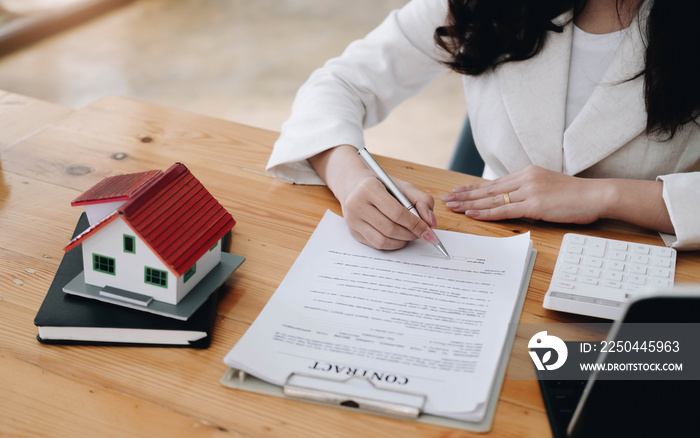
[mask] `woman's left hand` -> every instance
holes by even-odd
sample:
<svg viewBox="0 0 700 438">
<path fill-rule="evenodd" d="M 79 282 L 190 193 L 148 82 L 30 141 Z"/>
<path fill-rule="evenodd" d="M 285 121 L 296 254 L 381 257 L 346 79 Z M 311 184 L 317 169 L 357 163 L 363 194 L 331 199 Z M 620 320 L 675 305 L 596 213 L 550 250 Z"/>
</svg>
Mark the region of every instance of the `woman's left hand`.
<svg viewBox="0 0 700 438">
<path fill-rule="evenodd" d="M 585 224 L 593 222 L 602 217 L 604 203 L 601 197 L 605 195 L 604 187 L 599 184 L 601 180 L 578 178 L 532 165 L 522 170 L 495 180 L 457 188 L 442 198 L 447 208 L 479 220 L 497 220 L 519 218 L 528 218 L 553 222 Z"/>
</svg>

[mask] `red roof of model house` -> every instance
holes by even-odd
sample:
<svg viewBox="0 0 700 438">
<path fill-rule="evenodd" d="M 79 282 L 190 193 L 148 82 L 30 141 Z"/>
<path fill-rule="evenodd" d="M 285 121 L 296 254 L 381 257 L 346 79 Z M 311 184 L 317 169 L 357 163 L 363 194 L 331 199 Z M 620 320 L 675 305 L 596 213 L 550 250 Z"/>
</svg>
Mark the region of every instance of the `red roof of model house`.
<svg viewBox="0 0 700 438">
<path fill-rule="evenodd" d="M 125 175 L 113 181 L 117 183 L 115 187 L 104 183 L 112 178 L 102 181 L 75 200 L 71 205 L 80 205 L 101 200 L 114 201 L 125 196 L 129 199 L 111 214 L 73 239 L 65 248 L 67 252 L 119 216 L 130 226 L 175 275 L 181 276 L 204 254 L 235 225 L 235 220 L 225 209 L 190 172 L 182 163 L 176 163 L 164 172 L 156 171 Z"/>
<path fill-rule="evenodd" d="M 122 175 L 118 175 L 106 178 L 98 183 L 71 202 L 72 206 L 86 205 L 105 202 L 125 201 L 129 199 L 141 188 L 153 178 L 164 172 L 158 170 L 149 171 Z"/>
</svg>

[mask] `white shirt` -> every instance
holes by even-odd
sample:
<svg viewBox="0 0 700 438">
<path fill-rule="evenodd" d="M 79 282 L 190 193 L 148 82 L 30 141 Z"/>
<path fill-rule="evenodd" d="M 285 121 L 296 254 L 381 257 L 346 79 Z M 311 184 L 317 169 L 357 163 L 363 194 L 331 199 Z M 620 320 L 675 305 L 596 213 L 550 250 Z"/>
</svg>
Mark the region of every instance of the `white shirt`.
<svg viewBox="0 0 700 438">
<path fill-rule="evenodd" d="M 569 127 L 595 89 L 601 82 L 603 76 L 613 60 L 616 51 L 624 35 L 624 30 L 614 32 L 606 34 L 592 34 L 584 31 L 574 25 L 566 106 L 566 127 Z"/>
</svg>

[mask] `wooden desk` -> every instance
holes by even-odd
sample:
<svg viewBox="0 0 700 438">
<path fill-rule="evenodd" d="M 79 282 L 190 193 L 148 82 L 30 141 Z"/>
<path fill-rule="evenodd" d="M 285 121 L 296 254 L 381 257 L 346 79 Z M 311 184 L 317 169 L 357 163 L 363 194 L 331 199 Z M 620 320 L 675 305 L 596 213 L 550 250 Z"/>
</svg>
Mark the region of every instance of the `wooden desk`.
<svg viewBox="0 0 700 438">
<path fill-rule="evenodd" d="M 263 170 L 277 133 L 116 97 L 106 97 L 83 109 L 46 121 L 35 121 L 44 128 L 0 149 L 0 423 L 0 436 L 188 436 L 304 437 L 313 436 L 351 437 L 472 436 L 468 432 L 347 411 L 229 389 L 218 383 L 226 368 L 222 360 L 264 306 L 296 258 L 327 208 L 340 213 L 339 206 L 326 187 L 294 186 L 273 179 Z M 231 251 L 248 259 L 231 277 L 221 303 L 211 346 L 207 350 L 84 346 L 51 346 L 38 343 L 33 320 L 57 268 L 80 213 L 69 201 L 106 176 L 169 167 L 174 161 L 184 162 L 236 219 Z M 448 211 L 438 201 L 436 211 L 441 228 L 490 236 L 506 236 L 530 230 L 538 254 L 521 322 L 586 321 L 586 319 L 545 310 L 540 306 L 551 276 L 562 235 L 572 230 L 601 236 L 661 244 L 657 234 L 608 221 L 585 227 L 511 221 L 485 224 Z M 490 436 L 542 437 L 551 434 L 536 381 L 505 380 Z M 378 157 L 389 173 L 416 183 L 436 197 L 468 180 L 472 177 L 405 162 Z M 676 282 L 700 281 L 700 252 L 679 254 Z M 2 133 L 8 119 L 0 121 Z"/>
<path fill-rule="evenodd" d="M 0 131 L 0 149 L 36 132 L 50 123 L 60 120 L 74 112 L 70 108 L 21 95 L 0 90 L 0 125 L 2 128 Z"/>
</svg>

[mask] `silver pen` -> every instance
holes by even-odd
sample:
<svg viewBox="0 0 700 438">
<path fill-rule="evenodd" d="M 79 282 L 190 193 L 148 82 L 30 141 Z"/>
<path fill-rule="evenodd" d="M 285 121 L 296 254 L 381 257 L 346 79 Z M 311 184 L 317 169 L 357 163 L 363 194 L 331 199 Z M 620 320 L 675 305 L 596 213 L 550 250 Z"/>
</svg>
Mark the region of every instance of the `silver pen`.
<svg viewBox="0 0 700 438">
<path fill-rule="evenodd" d="M 368 167 L 383 184 L 392 196 L 396 198 L 399 202 L 418 218 L 422 220 L 416 208 L 400 190 L 387 174 L 372 156 L 366 148 L 363 148 L 358 151 L 358 154 Z M 449 259 L 451 258 L 441 241 L 438 238 L 438 242 L 435 246 L 445 257 Z"/>
</svg>

